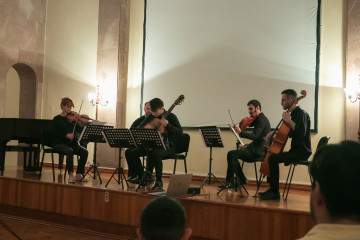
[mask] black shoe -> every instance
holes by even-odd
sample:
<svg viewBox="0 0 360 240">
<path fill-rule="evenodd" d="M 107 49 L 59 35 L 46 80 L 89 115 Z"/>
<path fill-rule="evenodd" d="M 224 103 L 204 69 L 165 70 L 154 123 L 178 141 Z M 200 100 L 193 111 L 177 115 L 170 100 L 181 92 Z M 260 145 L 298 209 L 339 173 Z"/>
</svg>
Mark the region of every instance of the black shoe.
<svg viewBox="0 0 360 240">
<path fill-rule="evenodd" d="M 272 190 L 270 188 L 265 191 L 263 192 L 258 192 L 258 195 L 261 196 L 265 194 L 266 194 Z"/>
<path fill-rule="evenodd" d="M 280 195 L 279 192 L 276 192 L 270 191 L 266 193 L 265 193 L 259 197 L 261 198 L 259 199 L 266 200 L 278 200 L 280 199 Z"/>
<path fill-rule="evenodd" d="M 129 176 L 127 179 L 127 181 L 129 181 L 133 179 L 135 179 L 137 178 L 133 176 Z"/>
<path fill-rule="evenodd" d="M 227 186 L 231 183 L 226 182 L 226 183 L 222 185 L 219 185 L 216 187 L 221 188 L 227 188 Z"/>
<path fill-rule="evenodd" d="M 162 190 L 163 185 L 162 181 L 156 181 L 153 187 L 152 186 L 152 190 Z"/>
<path fill-rule="evenodd" d="M 142 178 L 134 178 L 136 179 L 130 178 L 132 179 L 128 179 L 127 181 L 133 184 L 139 184 L 140 183 L 140 179 Z"/>
</svg>

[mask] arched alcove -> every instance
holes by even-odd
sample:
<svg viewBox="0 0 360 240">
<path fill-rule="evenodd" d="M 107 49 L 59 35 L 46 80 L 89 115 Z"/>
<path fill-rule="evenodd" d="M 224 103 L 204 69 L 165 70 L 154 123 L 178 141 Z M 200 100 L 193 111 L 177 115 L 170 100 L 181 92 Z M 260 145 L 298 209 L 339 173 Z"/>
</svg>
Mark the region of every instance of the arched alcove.
<svg viewBox="0 0 360 240">
<path fill-rule="evenodd" d="M 14 68 L 11 67 L 8 71 L 6 75 L 6 95 L 4 111 L 4 117 L 7 118 L 19 118 L 20 95 L 20 80 L 19 76 L 17 72 Z"/>
<path fill-rule="evenodd" d="M 36 102 L 36 88 L 37 90 L 36 81 L 36 75 L 33 69 L 29 66 L 25 64 L 21 63 L 18 63 L 11 66 L 15 69 L 19 76 L 20 82 L 20 87 L 19 110 L 19 118 L 35 118 Z"/>
</svg>

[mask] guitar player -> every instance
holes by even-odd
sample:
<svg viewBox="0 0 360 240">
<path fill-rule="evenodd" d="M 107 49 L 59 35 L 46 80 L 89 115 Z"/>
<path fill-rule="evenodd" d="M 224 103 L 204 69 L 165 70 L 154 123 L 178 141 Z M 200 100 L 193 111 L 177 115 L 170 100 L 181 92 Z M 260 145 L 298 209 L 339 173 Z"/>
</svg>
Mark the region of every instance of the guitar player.
<svg viewBox="0 0 360 240">
<path fill-rule="evenodd" d="M 163 127 L 165 130 L 163 134 L 163 140 L 167 150 L 161 149 L 155 149 L 149 152 L 147 160 L 147 171 L 152 172 L 155 167 L 156 181 L 152 189 L 157 190 L 162 189 L 163 185 L 162 180 L 162 175 L 163 167 L 162 160 L 170 158 L 174 156 L 175 150 L 176 138 L 181 135 L 183 131 L 179 121 L 176 115 L 170 112 L 167 112 L 164 108 L 164 104 L 162 100 L 158 98 L 154 98 L 149 102 L 151 110 L 151 115 L 142 122 L 138 127 L 150 128 L 154 128 L 154 123 L 160 123 L 161 125 L 159 129 Z M 162 117 L 166 115 L 166 118 Z"/>
</svg>

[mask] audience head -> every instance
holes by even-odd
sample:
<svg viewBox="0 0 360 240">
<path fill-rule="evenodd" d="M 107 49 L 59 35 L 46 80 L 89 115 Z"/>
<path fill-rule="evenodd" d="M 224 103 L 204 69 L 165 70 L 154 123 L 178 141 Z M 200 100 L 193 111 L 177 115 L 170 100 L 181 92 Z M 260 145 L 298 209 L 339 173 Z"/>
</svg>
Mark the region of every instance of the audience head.
<svg viewBox="0 0 360 240">
<path fill-rule="evenodd" d="M 162 197 L 156 199 L 152 201 L 147 205 L 143 211 L 141 218 L 141 224 L 137 231 L 138 239 L 155 240 L 173 240 L 188 239 L 193 231 L 189 228 L 186 228 L 186 216 L 184 210 L 180 204 L 176 201 L 170 198 L 166 197 Z"/>
<path fill-rule="evenodd" d="M 315 154 L 310 169 L 310 173 L 313 179 L 311 198 L 311 212 L 317 223 L 360 223 L 360 206 L 359 202 L 360 196 L 360 183 L 359 179 L 360 169 L 360 144 L 352 141 L 344 141 L 339 144 L 329 145 L 320 148 Z"/>
</svg>

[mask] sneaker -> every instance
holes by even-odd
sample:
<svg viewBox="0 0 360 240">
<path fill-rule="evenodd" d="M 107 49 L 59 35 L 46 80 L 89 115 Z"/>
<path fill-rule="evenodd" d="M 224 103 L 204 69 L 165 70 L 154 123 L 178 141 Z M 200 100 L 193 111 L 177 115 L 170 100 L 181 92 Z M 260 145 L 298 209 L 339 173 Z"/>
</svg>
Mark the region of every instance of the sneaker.
<svg viewBox="0 0 360 240">
<path fill-rule="evenodd" d="M 152 186 L 152 190 L 162 190 L 163 185 L 162 181 L 156 181 L 153 187 Z"/>
<path fill-rule="evenodd" d="M 278 200 L 280 199 L 280 195 L 279 192 L 276 192 L 270 191 L 260 196 L 260 199 L 265 200 Z"/>
<path fill-rule="evenodd" d="M 81 174 L 76 174 L 75 177 L 76 181 L 87 182 L 89 181 L 85 178 L 82 177 L 85 177 Z"/>
<path fill-rule="evenodd" d="M 69 175 L 68 183 L 75 183 L 76 181 L 76 179 L 74 175 Z"/>
</svg>

